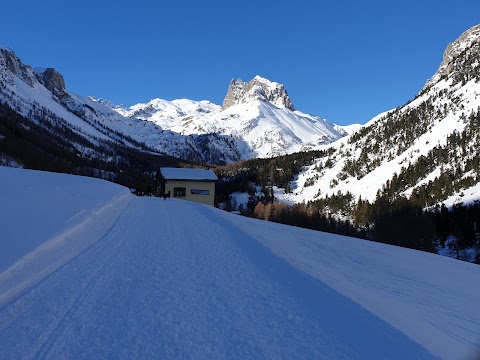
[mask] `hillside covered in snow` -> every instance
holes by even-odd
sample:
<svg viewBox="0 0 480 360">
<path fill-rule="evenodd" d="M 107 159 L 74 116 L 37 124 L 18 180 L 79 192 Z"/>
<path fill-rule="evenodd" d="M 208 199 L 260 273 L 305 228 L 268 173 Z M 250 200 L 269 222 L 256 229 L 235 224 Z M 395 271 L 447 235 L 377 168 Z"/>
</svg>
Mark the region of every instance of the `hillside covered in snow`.
<svg viewBox="0 0 480 360">
<path fill-rule="evenodd" d="M 404 359 L 469 359 L 480 351 L 480 292 L 476 284 L 480 275 L 480 267 L 437 255 L 236 216 L 211 207 L 179 200 L 132 196 L 126 188 L 97 179 L 19 169 L 0 167 L 2 235 L 0 245 L 0 347 L 5 358 L 134 358 L 150 357 L 174 359 L 182 358 L 237 359 L 253 358 Z"/>
<path fill-rule="evenodd" d="M 287 196 L 291 201 L 298 202 L 315 200 L 338 194 L 352 194 L 355 198 L 374 202 L 378 195 L 414 197 L 421 206 L 430 206 L 443 202 L 450 204 L 480 199 L 476 186 L 480 181 L 480 88 L 480 24 L 464 33 L 446 48 L 443 61 L 438 70 L 411 102 L 405 105 L 378 115 L 352 134 L 338 141 L 329 148 L 329 156 L 314 160 L 292 184 L 293 192 Z"/>
</svg>

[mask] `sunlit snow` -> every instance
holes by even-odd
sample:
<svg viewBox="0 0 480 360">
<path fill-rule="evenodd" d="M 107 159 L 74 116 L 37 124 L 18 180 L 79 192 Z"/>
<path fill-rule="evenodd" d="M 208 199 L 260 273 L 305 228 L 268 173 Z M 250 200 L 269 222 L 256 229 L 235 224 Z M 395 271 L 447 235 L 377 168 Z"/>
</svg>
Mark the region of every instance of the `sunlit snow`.
<svg viewBox="0 0 480 360">
<path fill-rule="evenodd" d="M 96 179 L 0 167 L 0 216 L 2 220 L 0 250 L 0 347 L 4 358 L 152 358 L 243 359 L 247 358 L 364 359 L 466 359 L 480 350 L 480 291 L 476 284 L 480 276 L 480 267 L 438 255 L 246 218 L 203 205 L 185 201 L 133 196 L 125 188 Z"/>
</svg>

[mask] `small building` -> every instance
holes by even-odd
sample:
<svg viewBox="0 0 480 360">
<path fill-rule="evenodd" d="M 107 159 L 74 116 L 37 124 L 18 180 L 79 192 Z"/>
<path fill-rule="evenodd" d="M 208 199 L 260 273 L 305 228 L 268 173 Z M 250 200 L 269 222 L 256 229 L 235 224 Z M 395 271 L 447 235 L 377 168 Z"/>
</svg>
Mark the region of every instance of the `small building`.
<svg viewBox="0 0 480 360">
<path fill-rule="evenodd" d="M 213 206 L 215 197 L 215 183 L 218 179 L 213 170 L 188 168 L 161 168 L 160 170 L 163 180 L 163 189 L 164 193 L 170 192 L 171 197 L 192 201 Z"/>
</svg>

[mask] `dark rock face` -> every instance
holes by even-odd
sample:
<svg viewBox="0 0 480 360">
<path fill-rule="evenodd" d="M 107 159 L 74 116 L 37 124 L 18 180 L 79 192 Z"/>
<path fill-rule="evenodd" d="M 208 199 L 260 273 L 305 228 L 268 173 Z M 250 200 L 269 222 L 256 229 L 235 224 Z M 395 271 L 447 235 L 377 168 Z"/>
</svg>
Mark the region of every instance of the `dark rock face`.
<svg viewBox="0 0 480 360">
<path fill-rule="evenodd" d="M 246 102 L 250 99 L 258 99 L 272 103 L 276 106 L 281 107 L 294 111 L 295 109 L 283 85 L 278 83 L 272 82 L 257 75 L 255 78 L 248 82 L 244 82 L 240 79 L 236 80 L 231 80 L 222 108 L 225 109 L 233 105 Z"/>
<path fill-rule="evenodd" d="M 63 106 L 68 110 L 72 112 L 81 118 L 85 115 L 85 108 L 82 106 L 77 106 L 77 105 L 71 96 L 66 90 L 65 83 L 63 75 L 59 73 L 56 69 L 52 68 L 45 69 L 35 69 L 35 75 L 38 81 L 46 87 L 53 95 L 53 99 L 59 103 Z"/>
<path fill-rule="evenodd" d="M 48 68 L 41 72 L 36 72 L 37 79 L 50 91 L 59 98 L 63 98 L 66 94 L 65 89 L 65 84 L 63 76 L 58 71 L 53 68 Z"/>
</svg>

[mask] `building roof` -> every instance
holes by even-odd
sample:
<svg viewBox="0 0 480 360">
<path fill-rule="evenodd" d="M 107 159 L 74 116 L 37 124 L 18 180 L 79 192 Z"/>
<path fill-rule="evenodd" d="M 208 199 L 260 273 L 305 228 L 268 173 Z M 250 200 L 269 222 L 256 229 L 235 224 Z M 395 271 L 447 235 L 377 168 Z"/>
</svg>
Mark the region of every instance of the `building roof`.
<svg viewBox="0 0 480 360">
<path fill-rule="evenodd" d="M 164 167 L 160 169 L 162 175 L 165 180 L 185 180 L 208 181 L 214 181 L 219 180 L 215 174 L 212 170 L 203 169 L 185 168 L 168 168 Z"/>
</svg>

